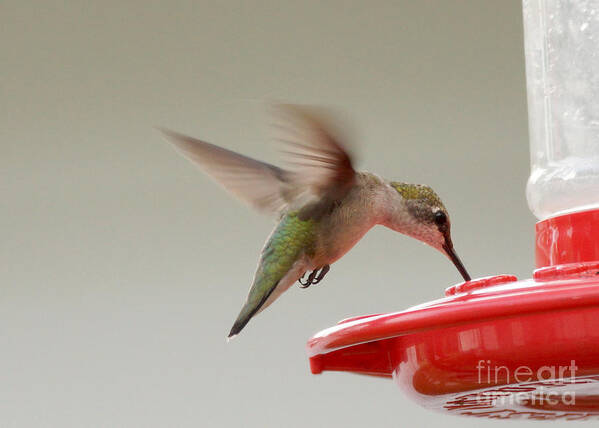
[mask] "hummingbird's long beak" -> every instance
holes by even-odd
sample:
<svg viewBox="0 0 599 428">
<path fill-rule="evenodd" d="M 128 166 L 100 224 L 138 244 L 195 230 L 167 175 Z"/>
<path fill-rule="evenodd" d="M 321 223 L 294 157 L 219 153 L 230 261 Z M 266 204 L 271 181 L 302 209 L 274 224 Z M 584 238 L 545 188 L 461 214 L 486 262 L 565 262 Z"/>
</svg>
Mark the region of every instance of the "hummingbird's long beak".
<svg viewBox="0 0 599 428">
<path fill-rule="evenodd" d="M 454 249 L 452 244 L 449 239 L 444 245 L 443 243 L 443 248 L 450 259 L 454 264 L 460 273 L 463 277 L 465 281 L 470 281 L 471 278 L 463 264 Z"/>
</svg>

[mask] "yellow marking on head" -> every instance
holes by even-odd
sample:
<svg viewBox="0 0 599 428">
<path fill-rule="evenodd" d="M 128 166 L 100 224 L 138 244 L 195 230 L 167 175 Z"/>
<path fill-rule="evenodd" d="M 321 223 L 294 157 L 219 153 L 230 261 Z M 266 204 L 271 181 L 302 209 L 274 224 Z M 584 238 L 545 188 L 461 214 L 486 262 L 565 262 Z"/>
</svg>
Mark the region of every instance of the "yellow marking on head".
<svg viewBox="0 0 599 428">
<path fill-rule="evenodd" d="M 417 184 L 412 184 L 397 182 L 392 182 L 391 184 L 404 199 L 413 200 L 421 200 L 427 202 L 428 205 L 438 207 L 444 209 L 443 203 L 435 192 L 429 186 Z"/>
</svg>

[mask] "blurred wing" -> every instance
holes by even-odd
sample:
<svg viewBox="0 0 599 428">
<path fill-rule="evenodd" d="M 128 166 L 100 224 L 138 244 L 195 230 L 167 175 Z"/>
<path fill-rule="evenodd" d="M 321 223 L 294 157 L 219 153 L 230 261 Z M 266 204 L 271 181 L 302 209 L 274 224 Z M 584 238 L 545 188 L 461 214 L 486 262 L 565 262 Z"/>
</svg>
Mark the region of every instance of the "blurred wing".
<svg viewBox="0 0 599 428">
<path fill-rule="evenodd" d="M 285 208 L 288 202 L 285 195 L 288 184 L 288 173 L 282 169 L 267 163 L 261 162 L 226 149 L 168 130 L 160 129 L 181 154 L 195 163 L 208 175 L 232 194 L 252 207 L 259 211 L 272 214 L 277 213 Z"/>
<path fill-rule="evenodd" d="M 355 174 L 351 157 L 344 145 L 335 137 L 325 122 L 324 117 L 313 109 L 304 106 L 286 105 L 280 105 L 275 108 L 283 122 L 274 125 L 282 134 L 278 139 L 289 146 L 289 150 L 283 151 L 291 157 L 290 162 L 293 168 L 291 178 L 296 188 L 306 189 L 318 196 L 326 196 L 334 199 L 342 196 L 354 182 Z"/>
</svg>

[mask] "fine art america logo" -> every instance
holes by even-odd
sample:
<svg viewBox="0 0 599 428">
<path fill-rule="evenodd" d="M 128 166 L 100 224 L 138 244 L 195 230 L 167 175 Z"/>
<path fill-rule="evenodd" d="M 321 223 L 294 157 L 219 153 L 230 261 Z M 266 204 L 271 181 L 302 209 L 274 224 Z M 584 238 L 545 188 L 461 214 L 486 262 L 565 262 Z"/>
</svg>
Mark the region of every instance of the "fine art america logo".
<svg viewBox="0 0 599 428">
<path fill-rule="evenodd" d="M 525 365 L 519 366 L 512 371 L 509 367 L 493 365 L 490 360 L 480 360 L 477 365 L 478 383 L 486 387 L 503 384 L 522 384 L 547 381 L 564 386 L 575 383 L 577 368 L 576 363 L 573 359 L 569 365 L 548 365 L 539 367 L 535 369 Z M 575 389 L 563 388 L 547 388 L 539 384 L 533 391 L 525 391 L 502 394 L 495 397 L 495 405 L 505 406 L 509 405 L 524 406 L 556 406 L 560 405 L 569 406 L 575 405 L 576 399 Z"/>
<path fill-rule="evenodd" d="M 596 392 L 599 388 L 599 375 L 581 375 L 574 359 L 568 365 L 557 365 L 508 367 L 501 365 L 494 365 L 488 360 L 480 360 L 475 369 L 478 373 L 479 389 L 451 395 L 443 406 L 447 411 L 465 416 L 482 417 L 498 419 L 565 420 L 599 420 L 599 410 L 596 406 Z"/>
</svg>

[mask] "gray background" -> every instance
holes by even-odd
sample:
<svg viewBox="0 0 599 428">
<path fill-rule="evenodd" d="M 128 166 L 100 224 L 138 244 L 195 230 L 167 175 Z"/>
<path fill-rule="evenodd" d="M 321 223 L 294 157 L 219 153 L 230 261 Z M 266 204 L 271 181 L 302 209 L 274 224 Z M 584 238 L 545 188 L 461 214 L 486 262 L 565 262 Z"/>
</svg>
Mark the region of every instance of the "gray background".
<svg viewBox="0 0 599 428">
<path fill-rule="evenodd" d="M 266 139 L 264 101 L 273 100 L 335 106 L 347 114 L 360 156 L 359 166 L 393 179 L 429 183 L 442 195 L 452 216 L 454 243 L 474 277 L 506 272 L 529 277 L 533 266 L 533 220 L 523 195 L 528 172 L 527 126 L 521 14 L 519 1 L 232 2 L 168 1 L 41 2 L 8 0 L 0 5 L 1 88 L 0 151 L 0 237 L 0 423 L 1 427 L 326 426 L 497 426 L 499 422 L 451 417 L 424 410 L 405 398 L 391 381 L 337 373 L 311 376 L 304 346 L 309 336 L 347 316 L 399 310 L 441 296 L 445 287 L 460 280 L 452 265 L 432 248 L 377 227 L 334 267 L 322 285 L 302 291 L 294 287 L 259 317 L 231 344 L 224 340 L 246 294 L 263 241 L 273 224 L 229 197 L 170 148 L 152 126 L 164 125 L 269 161 L 277 160 L 276 148 Z"/>
</svg>

